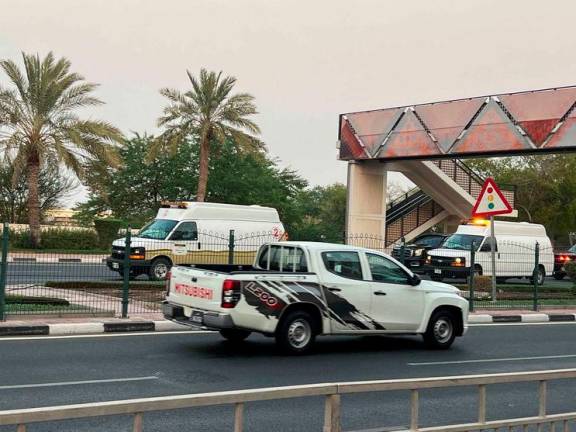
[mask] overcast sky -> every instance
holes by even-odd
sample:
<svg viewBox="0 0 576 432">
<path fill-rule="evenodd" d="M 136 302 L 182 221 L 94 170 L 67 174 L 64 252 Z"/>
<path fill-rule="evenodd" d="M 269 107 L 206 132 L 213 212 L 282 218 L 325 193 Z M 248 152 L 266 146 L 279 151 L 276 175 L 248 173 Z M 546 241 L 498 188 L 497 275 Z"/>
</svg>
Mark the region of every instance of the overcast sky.
<svg viewBox="0 0 576 432">
<path fill-rule="evenodd" d="M 101 86 L 97 93 L 107 103 L 93 115 L 114 123 L 125 131 L 156 132 L 155 123 L 165 102 L 157 90 L 162 87 L 188 88 L 186 68 L 195 74 L 202 66 L 238 77 L 237 90 L 253 93 L 260 113 L 256 119 L 272 155 L 298 171 L 314 185 L 346 180 L 346 163 L 337 161 L 335 148 L 339 113 L 487 94 L 576 84 L 576 37 L 574 31 L 576 5 L 573 1 L 511 0 L 311 1 L 235 0 L 0 0 L 0 57 L 18 60 L 20 51 L 44 54 L 51 50 L 72 60 L 73 69 Z"/>
</svg>

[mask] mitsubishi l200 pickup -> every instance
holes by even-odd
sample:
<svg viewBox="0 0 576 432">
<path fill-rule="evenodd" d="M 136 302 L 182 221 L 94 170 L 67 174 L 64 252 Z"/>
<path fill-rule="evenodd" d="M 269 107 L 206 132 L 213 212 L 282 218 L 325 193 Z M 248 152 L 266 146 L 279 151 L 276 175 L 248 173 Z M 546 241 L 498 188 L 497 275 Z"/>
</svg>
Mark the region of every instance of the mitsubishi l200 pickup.
<svg viewBox="0 0 576 432">
<path fill-rule="evenodd" d="M 431 348 L 448 349 L 456 337 L 464 335 L 467 329 L 468 301 L 461 296 L 458 289 L 447 284 L 421 279 L 393 258 L 383 253 L 359 247 L 337 244 L 289 241 L 266 244 L 260 247 L 251 270 L 226 273 L 178 265 L 173 267 L 167 281 L 168 293 L 162 309 L 167 319 L 194 327 L 216 330 L 226 339 L 239 342 L 256 332 L 275 337 L 278 344 L 288 352 L 299 354 L 309 350 L 318 335 L 360 335 L 395 334 L 422 335 L 426 344 Z"/>
</svg>

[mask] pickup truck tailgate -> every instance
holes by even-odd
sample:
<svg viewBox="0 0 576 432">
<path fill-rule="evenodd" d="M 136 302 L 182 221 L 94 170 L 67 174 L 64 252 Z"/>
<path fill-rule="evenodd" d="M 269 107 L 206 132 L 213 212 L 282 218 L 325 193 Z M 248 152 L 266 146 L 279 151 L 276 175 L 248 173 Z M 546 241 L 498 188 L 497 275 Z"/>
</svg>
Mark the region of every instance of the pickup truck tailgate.
<svg viewBox="0 0 576 432">
<path fill-rule="evenodd" d="M 226 278 L 226 274 L 213 271 L 176 266 L 171 269 L 170 287 L 169 300 L 174 303 L 193 308 L 197 308 L 210 311 L 221 311 L 222 289 L 223 283 Z"/>
</svg>

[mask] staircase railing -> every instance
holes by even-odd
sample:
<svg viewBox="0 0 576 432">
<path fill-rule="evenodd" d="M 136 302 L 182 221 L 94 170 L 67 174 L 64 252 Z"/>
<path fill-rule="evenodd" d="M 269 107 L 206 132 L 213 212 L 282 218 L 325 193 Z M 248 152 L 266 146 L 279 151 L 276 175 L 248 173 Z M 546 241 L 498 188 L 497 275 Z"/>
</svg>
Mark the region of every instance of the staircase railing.
<svg viewBox="0 0 576 432">
<path fill-rule="evenodd" d="M 435 202 L 419 188 L 415 187 L 399 197 L 389 202 L 387 207 L 386 224 L 386 235 L 384 240 L 385 248 L 398 241 L 404 236 L 422 224 L 430 220 L 444 210 L 439 204 Z M 452 159 L 448 160 L 436 160 L 432 162 L 475 199 L 480 194 L 482 185 L 484 181 L 482 177 L 460 160 Z M 513 207 L 515 203 L 516 185 L 500 184 L 503 194 Z"/>
</svg>

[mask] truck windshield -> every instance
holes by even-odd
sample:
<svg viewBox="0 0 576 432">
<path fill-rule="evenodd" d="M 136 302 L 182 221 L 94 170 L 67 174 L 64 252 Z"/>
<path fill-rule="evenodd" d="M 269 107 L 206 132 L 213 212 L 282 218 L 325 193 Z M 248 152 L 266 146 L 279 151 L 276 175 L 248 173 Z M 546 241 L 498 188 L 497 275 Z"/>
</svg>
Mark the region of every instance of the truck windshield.
<svg viewBox="0 0 576 432">
<path fill-rule="evenodd" d="M 141 229 L 137 237 L 144 238 L 160 240 L 164 240 L 176 225 L 178 221 L 165 219 L 155 219 Z"/>
<path fill-rule="evenodd" d="M 463 234 L 453 234 L 447 238 L 444 242 L 441 247 L 447 249 L 466 250 L 470 250 L 471 246 L 474 241 L 475 244 L 475 250 L 477 250 L 481 243 L 484 237 L 483 236 L 479 236 Z"/>
</svg>

